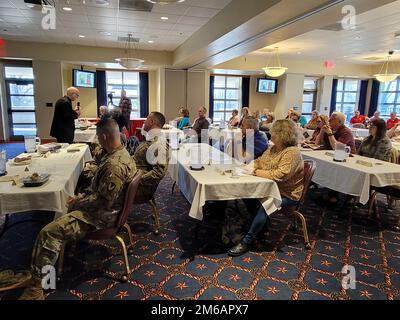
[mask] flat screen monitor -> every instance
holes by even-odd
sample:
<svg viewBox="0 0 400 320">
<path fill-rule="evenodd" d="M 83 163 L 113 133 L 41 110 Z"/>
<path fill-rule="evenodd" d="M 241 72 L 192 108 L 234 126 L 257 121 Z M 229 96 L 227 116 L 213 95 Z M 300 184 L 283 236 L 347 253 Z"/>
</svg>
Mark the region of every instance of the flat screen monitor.
<svg viewBox="0 0 400 320">
<path fill-rule="evenodd" d="M 96 73 L 95 72 L 79 70 L 77 69 L 73 69 L 73 86 L 77 87 L 90 88 L 95 88 L 96 86 L 96 76 L 95 78 Z"/>
<path fill-rule="evenodd" d="M 278 80 L 274 79 L 270 79 L 260 78 L 258 79 L 257 80 L 257 86 L 256 90 L 258 93 L 275 94 L 277 93 L 278 85 Z"/>
</svg>

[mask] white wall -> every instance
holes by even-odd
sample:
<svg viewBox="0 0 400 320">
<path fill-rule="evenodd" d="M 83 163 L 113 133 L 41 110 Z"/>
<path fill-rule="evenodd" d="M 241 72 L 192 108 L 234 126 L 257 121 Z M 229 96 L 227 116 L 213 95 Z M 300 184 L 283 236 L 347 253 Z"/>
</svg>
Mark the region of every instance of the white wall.
<svg viewBox="0 0 400 320">
<path fill-rule="evenodd" d="M 34 60 L 32 64 L 34 76 L 35 99 L 37 127 L 38 131 L 38 136 L 43 139 L 50 139 L 50 130 L 54 112 L 54 106 L 56 101 L 63 96 L 62 71 L 62 66 L 60 62 Z M 53 107 L 46 107 L 46 103 L 53 103 Z"/>
<path fill-rule="evenodd" d="M 295 108 L 296 111 L 301 112 L 302 99 L 303 95 L 304 87 L 304 80 L 305 76 L 302 74 L 291 74 L 289 73 L 280 78 L 278 93 L 278 99 L 277 104 L 275 110 L 275 115 L 276 119 L 282 119 L 286 117 L 287 113 L 290 108 Z"/>
</svg>

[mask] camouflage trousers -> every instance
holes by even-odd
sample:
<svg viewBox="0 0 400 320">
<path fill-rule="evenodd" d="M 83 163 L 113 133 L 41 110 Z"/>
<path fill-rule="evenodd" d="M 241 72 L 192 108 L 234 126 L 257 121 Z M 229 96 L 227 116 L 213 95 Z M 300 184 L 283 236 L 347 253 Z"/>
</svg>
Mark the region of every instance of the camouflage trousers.
<svg viewBox="0 0 400 320">
<path fill-rule="evenodd" d="M 87 233 L 96 229 L 96 227 L 88 223 L 74 217 L 74 215 L 79 215 L 80 211 L 74 211 L 65 215 L 46 225 L 40 232 L 35 242 L 32 255 L 31 270 L 32 276 L 38 279 L 42 278 L 42 268 L 47 265 L 55 266 L 62 246 L 66 242 L 79 240 L 83 238 Z"/>
</svg>

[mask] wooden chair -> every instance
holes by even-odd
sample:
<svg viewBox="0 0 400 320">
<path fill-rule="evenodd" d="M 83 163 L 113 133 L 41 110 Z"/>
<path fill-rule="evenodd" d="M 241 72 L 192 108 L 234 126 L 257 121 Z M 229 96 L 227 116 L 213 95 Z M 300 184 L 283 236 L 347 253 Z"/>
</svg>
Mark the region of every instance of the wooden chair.
<svg viewBox="0 0 400 320">
<path fill-rule="evenodd" d="M 316 163 L 312 160 L 304 160 L 304 177 L 303 184 L 304 186 L 301 198 L 296 207 L 289 207 L 286 209 L 293 214 L 293 219 L 292 230 L 297 231 L 297 223 L 296 218 L 299 218 L 301 222 L 303 230 L 303 234 L 305 243 L 305 247 L 308 251 L 311 247 L 309 240 L 305 216 L 300 212 L 300 209 L 303 205 L 307 195 L 310 184 L 316 168 Z"/>
<path fill-rule="evenodd" d="M 131 212 L 133 207 L 134 201 L 142 175 L 142 171 L 140 169 L 130 183 L 127 189 L 124 202 L 124 206 L 119 216 L 117 223 L 115 227 L 98 230 L 89 233 L 83 238 L 86 240 L 106 240 L 116 238 L 120 244 L 124 256 L 125 266 L 125 273 L 120 280 L 125 283 L 128 279 L 129 271 L 129 264 L 126 245 L 123 238 L 118 235 L 125 228 L 128 234 L 131 248 L 133 247 L 133 238 L 132 233 L 130 227 L 127 223 L 128 216 Z M 58 273 L 61 278 L 63 271 L 63 267 L 65 251 L 65 243 L 61 249 L 59 257 Z"/>
</svg>

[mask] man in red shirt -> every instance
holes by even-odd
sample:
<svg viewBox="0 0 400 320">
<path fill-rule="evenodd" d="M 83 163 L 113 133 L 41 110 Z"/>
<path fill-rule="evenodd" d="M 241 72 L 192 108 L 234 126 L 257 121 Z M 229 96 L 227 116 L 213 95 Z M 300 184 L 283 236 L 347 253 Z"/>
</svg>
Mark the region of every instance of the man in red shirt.
<svg viewBox="0 0 400 320">
<path fill-rule="evenodd" d="M 336 143 L 340 142 L 350 147 L 351 149 L 351 153 L 354 154 L 356 153 L 355 141 L 351 130 L 344 125 L 345 121 L 345 114 L 338 112 L 333 112 L 329 120 L 329 126 L 324 126 L 321 130 L 323 134 L 324 144 L 323 148 L 328 149 L 335 150 Z"/>
<path fill-rule="evenodd" d="M 387 129 L 389 130 L 393 128 L 396 123 L 400 122 L 400 120 L 398 117 L 397 119 L 397 114 L 396 112 L 392 112 L 390 116 L 392 117 L 389 120 L 388 118 L 387 125 Z"/>
<path fill-rule="evenodd" d="M 364 122 L 365 122 L 367 118 L 363 115 L 362 116 L 358 110 L 356 111 L 355 112 L 355 116 L 351 118 L 350 123 L 350 124 L 354 125 L 352 124 L 364 124 Z"/>
</svg>

